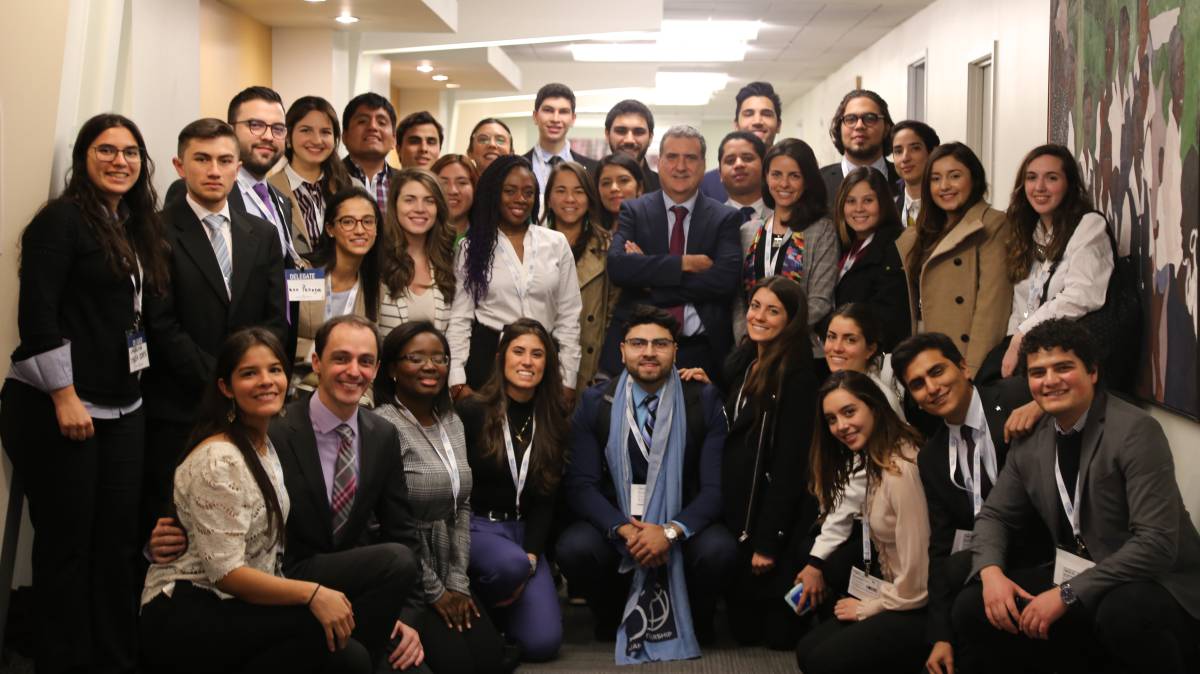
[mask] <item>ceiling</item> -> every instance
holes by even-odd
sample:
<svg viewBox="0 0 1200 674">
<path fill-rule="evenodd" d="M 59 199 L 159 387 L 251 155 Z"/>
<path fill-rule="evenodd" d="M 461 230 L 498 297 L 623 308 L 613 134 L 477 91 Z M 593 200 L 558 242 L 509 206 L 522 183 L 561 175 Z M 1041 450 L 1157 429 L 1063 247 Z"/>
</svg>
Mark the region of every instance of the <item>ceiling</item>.
<svg viewBox="0 0 1200 674">
<path fill-rule="evenodd" d="M 391 31 L 395 30 L 431 32 L 454 31 L 456 24 L 456 14 L 453 0 L 220 0 L 225 4 L 242 11 L 265 25 L 282 28 L 326 28 L 335 27 L 341 30 L 364 31 Z M 333 19 L 345 12 L 359 19 L 355 24 L 333 24 Z"/>
</svg>

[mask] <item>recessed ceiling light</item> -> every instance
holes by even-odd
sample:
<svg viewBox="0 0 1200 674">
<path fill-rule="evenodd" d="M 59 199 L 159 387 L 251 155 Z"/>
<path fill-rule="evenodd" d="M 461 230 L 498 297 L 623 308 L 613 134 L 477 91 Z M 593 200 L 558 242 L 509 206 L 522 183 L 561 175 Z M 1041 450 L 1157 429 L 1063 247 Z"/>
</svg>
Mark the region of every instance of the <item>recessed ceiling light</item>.
<svg viewBox="0 0 1200 674">
<path fill-rule="evenodd" d="M 305 2 L 312 3 L 319 3 L 327 1 L 325 0 L 305 0 Z"/>
<path fill-rule="evenodd" d="M 445 81 L 449 79 L 448 75 L 440 74 L 431 76 L 434 81 Z"/>
<path fill-rule="evenodd" d="M 417 66 L 416 68 L 417 72 L 426 73 L 432 72 L 434 66 L 424 63 Z"/>
<path fill-rule="evenodd" d="M 614 62 L 690 62 L 743 61 L 748 50 L 747 42 L 756 39 L 762 24 L 757 21 L 713 21 L 663 20 L 660 32 L 629 36 L 630 42 L 610 42 L 583 44 L 573 44 L 569 46 L 575 61 Z"/>
<path fill-rule="evenodd" d="M 351 24 L 355 23 L 359 21 L 359 19 L 347 13 L 342 13 L 344 14 L 339 15 L 335 20 L 340 23 L 345 24 Z"/>
<path fill-rule="evenodd" d="M 461 87 L 461 84 L 455 83 L 451 83 L 447 82 L 445 86 L 446 88 L 451 89 L 456 89 Z"/>
</svg>

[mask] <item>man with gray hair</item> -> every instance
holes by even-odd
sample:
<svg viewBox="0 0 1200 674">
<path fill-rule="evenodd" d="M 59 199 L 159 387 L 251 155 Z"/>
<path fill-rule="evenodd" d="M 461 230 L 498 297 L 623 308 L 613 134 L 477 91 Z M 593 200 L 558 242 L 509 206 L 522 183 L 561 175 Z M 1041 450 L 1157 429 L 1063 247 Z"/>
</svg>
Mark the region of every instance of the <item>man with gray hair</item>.
<svg viewBox="0 0 1200 674">
<path fill-rule="evenodd" d="M 622 204 L 617 228 L 608 255 L 608 272 L 614 284 L 623 289 L 602 351 L 601 370 L 612 375 L 621 372 L 618 347 L 621 340 L 620 327 L 636 305 L 647 304 L 667 309 L 682 327 L 678 338 L 676 362 L 680 368 L 701 367 L 715 380 L 720 375 L 720 366 L 733 345 L 731 301 L 736 291 L 742 259 L 738 234 L 741 218 L 738 211 L 699 193 L 699 187 L 705 168 L 706 142 L 698 130 L 688 124 L 672 126 L 661 138 L 658 165 L 661 189 Z"/>
</svg>

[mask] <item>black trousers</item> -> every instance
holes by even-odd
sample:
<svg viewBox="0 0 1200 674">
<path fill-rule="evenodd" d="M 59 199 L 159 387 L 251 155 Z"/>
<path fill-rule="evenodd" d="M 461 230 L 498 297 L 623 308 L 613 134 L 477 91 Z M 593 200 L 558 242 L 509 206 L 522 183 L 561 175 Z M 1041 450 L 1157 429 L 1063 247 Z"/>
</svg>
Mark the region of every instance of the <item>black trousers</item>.
<svg viewBox="0 0 1200 674">
<path fill-rule="evenodd" d="M 500 332 L 483 325 L 477 321 L 473 320 L 468 356 L 464 368 L 467 384 L 472 389 L 478 391 L 490 377 L 495 368 L 498 344 L 501 336 Z"/>
<path fill-rule="evenodd" d="M 16 470 L 23 476 L 35 534 L 32 552 L 34 596 L 35 661 L 39 674 L 72 671 L 105 672 L 135 671 L 137 664 L 137 604 L 141 588 L 137 571 L 138 544 L 137 517 L 141 487 L 144 437 L 142 410 L 114 420 L 93 419 L 95 435 L 79 443 L 62 436 L 51 397 L 23 383 L 7 380 L 0 395 L 0 438 Z"/>
<path fill-rule="evenodd" d="M 410 605 L 403 621 L 414 628 L 420 609 L 411 606 L 412 592 L 419 578 L 420 565 L 411 550 L 400 543 L 380 543 L 332 553 L 319 554 L 293 564 L 285 573 L 290 578 L 316 582 L 343 592 L 352 604 L 355 620 L 354 638 L 366 648 L 374 665 L 374 672 L 391 671 L 387 659 L 399 640 L 391 637 L 392 631 L 405 606 Z M 424 666 L 411 671 L 431 671 Z"/>
<path fill-rule="evenodd" d="M 621 556 L 617 546 L 624 544 L 612 541 L 588 522 L 580 521 L 569 525 L 557 541 L 556 552 L 560 569 L 572 587 L 577 587 L 587 599 L 596 621 L 597 633 L 616 634 L 632 581 L 632 574 L 621 574 L 617 571 Z M 721 595 L 736 562 L 737 550 L 733 537 L 722 524 L 712 524 L 681 544 L 692 617 L 698 636 L 710 631 L 717 598 Z"/>
<path fill-rule="evenodd" d="M 911 611 L 885 611 L 859 622 L 843 622 L 835 618 L 826 619 L 807 634 L 796 647 L 797 661 L 802 674 L 864 674 L 885 673 L 912 674 L 921 671 L 930 648 L 925 638 L 926 614 L 924 609 Z"/>
<path fill-rule="evenodd" d="M 1152 581 L 1128 583 L 1115 587 L 1100 598 L 1095 606 L 1079 606 L 1072 608 L 1050 628 L 1048 641 L 1036 640 L 995 629 L 988 621 L 984 611 L 981 582 L 975 581 L 960 593 L 953 608 L 953 619 L 956 633 L 964 643 L 963 656 L 973 672 L 1151 672 L 1166 674 L 1198 671 L 1196 639 L 1200 636 L 1200 621 L 1190 616 L 1165 588 Z M 1034 596 L 1052 587 L 1052 566 L 1008 571 L 1008 577 Z"/>
<path fill-rule="evenodd" d="M 157 418 L 147 418 L 146 423 L 145 463 L 141 505 L 138 524 L 140 533 L 144 540 L 148 538 L 158 517 L 174 516 L 173 487 L 174 472 L 181 456 L 186 450 L 193 427 L 193 423 Z"/>
<path fill-rule="evenodd" d="M 476 605 L 480 609 L 481 617 L 471 619 L 472 627 L 461 632 L 449 628 L 438 612 L 431 606 L 421 611 L 413 626 L 420 634 L 427 664 L 434 674 L 492 674 L 504 671 L 503 665 L 505 642 L 490 619 L 482 601 L 477 597 L 473 597 Z"/>
<path fill-rule="evenodd" d="M 371 663 L 365 648 L 352 638 L 342 650 L 330 653 L 323 628 L 306 606 L 267 606 L 250 604 L 237 599 L 222 599 L 212 592 L 183 581 L 176 584 L 171 598 L 161 594 L 143 607 L 141 625 L 144 665 L 147 672 L 177 673 L 244 672 L 248 674 L 273 671 L 294 673 L 369 674 Z"/>
<path fill-rule="evenodd" d="M 745 646 L 761 643 L 774 650 L 790 650 L 794 648 L 807 618 L 799 617 L 784 600 L 784 596 L 794 584 L 794 579 L 801 567 L 796 561 L 796 555 L 783 552 L 775 558 L 776 564 L 771 570 L 761 575 L 753 575 L 751 566 L 752 546 L 748 542 L 739 546 L 737 563 L 725 596 L 731 632 L 738 643 Z"/>
</svg>

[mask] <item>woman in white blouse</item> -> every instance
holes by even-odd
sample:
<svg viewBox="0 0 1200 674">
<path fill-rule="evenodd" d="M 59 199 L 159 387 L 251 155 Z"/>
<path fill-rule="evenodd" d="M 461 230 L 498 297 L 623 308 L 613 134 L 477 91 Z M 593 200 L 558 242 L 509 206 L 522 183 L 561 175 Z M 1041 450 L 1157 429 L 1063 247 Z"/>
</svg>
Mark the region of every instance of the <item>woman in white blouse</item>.
<svg viewBox="0 0 1200 674">
<path fill-rule="evenodd" d="M 396 326 L 413 321 L 431 321 L 440 332 L 446 330 L 450 317 L 450 304 L 455 294 L 453 259 L 454 232 L 449 225 L 450 211 L 437 177 L 425 169 L 409 168 L 402 170 L 392 179 L 389 200 L 390 207 L 385 220 L 387 247 L 383 252 L 382 293 L 378 321 L 381 336 L 386 337 Z"/>
<path fill-rule="evenodd" d="M 318 672 L 370 672 L 368 652 L 350 636 L 354 626 L 352 606 L 343 593 L 316 583 L 283 578 L 281 570 L 285 524 L 290 504 L 279 460 L 266 432 L 270 421 L 282 408 L 287 388 L 283 349 L 277 338 L 263 328 L 248 328 L 229 337 L 217 358 L 214 377 L 204 397 L 190 451 L 181 460 L 174 477 L 174 502 L 180 523 L 188 532 L 188 546 L 179 558 L 150 566 L 141 599 L 141 631 L 144 663 L 150 671 L 176 672 L 259 671 Z"/>
<path fill-rule="evenodd" d="M 1013 303 L 1007 331 L 1011 338 L 1001 364 L 1001 375 L 1006 377 L 1015 373 L 1022 336 L 1038 324 L 1052 318 L 1077 319 L 1101 308 L 1105 304 L 1108 282 L 1114 267 L 1113 249 L 1104 216 L 1095 210 L 1082 180 L 1079 167 L 1072 153 L 1062 145 L 1046 144 L 1033 149 L 1025 158 L 1018 173 L 1007 216 L 1013 227 L 1013 234 L 1007 257 L 1008 275 L 1013 284 Z"/>
<path fill-rule="evenodd" d="M 450 387 L 456 400 L 470 394 L 487 379 L 494 367 L 499 336 L 504 326 L 522 317 L 535 319 L 548 329 L 559 344 L 563 382 L 576 383 L 581 356 L 579 321 L 582 305 L 572 249 L 563 233 L 530 224 L 537 219 L 538 186 L 528 160 L 516 154 L 498 157 L 480 177 L 468 235 L 457 252 L 455 268 L 457 285 L 447 336 L 451 347 Z M 565 388 L 568 404 L 573 404 L 576 390 Z"/>
</svg>

